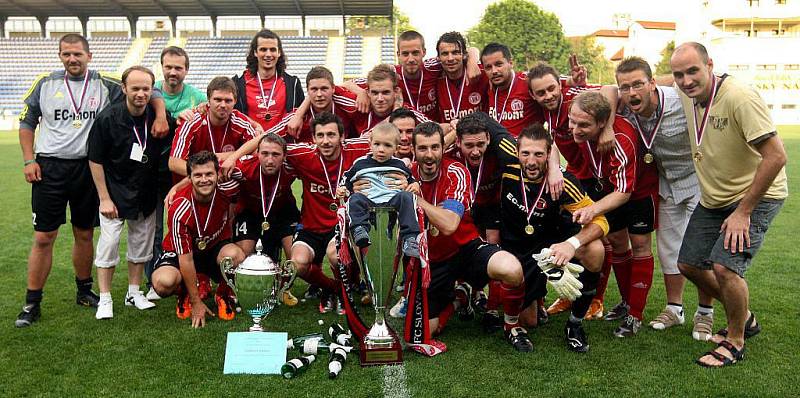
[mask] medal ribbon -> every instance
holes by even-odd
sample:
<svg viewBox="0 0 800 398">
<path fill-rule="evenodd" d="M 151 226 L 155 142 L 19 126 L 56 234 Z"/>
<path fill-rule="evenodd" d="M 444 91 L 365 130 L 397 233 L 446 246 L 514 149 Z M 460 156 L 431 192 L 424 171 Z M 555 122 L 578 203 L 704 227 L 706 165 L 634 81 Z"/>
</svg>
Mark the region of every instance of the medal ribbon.
<svg viewBox="0 0 800 398">
<path fill-rule="evenodd" d="M 144 130 L 144 138 L 141 138 L 139 133 L 136 127 L 135 120 L 133 124 L 133 129 L 134 135 L 143 152 L 146 150 L 147 146 L 147 140 L 148 130 L 149 118 L 145 117 Z"/>
<path fill-rule="evenodd" d="M 329 191 L 330 196 L 331 196 L 335 204 L 336 198 L 336 194 L 332 187 L 327 170 L 325 163 L 321 155 L 319 155 L 319 159 L 328 185 Z M 337 172 L 336 184 L 333 185 L 337 185 L 341 177 L 342 168 L 343 164 L 343 160 L 344 154 L 340 152 L 340 161 L 339 166 Z"/>
<path fill-rule="evenodd" d="M 602 173 L 602 157 L 598 157 L 598 161 L 595 160 L 594 151 L 589 142 L 590 141 L 586 141 L 586 145 L 588 146 L 589 150 L 589 154 L 593 170 L 592 170 L 598 180 L 603 178 Z"/>
<path fill-rule="evenodd" d="M 702 141 L 703 136 L 707 123 L 711 108 L 713 104 L 717 90 L 717 85 L 716 78 L 712 73 L 712 80 L 711 78 L 712 88 L 711 94 L 706 108 L 705 108 L 703 116 L 702 122 L 698 127 L 697 112 L 697 102 L 693 102 L 693 113 L 695 125 L 695 136 L 696 146 L 698 150 Z"/>
<path fill-rule="evenodd" d="M 414 100 L 408 88 L 408 83 L 407 85 L 406 79 L 404 75 L 404 72 L 401 67 L 401 77 L 403 81 L 405 90 L 407 94 L 412 107 L 414 110 L 418 110 L 417 105 L 419 102 L 419 98 L 421 97 L 421 93 L 423 84 L 424 76 L 424 68 L 420 68 L 420 76 L 418 90 L 417 103 L 415 104 Z"/>
<path fill-rule="evenodd" d="M 544 192 L 544 188 L 546 185 L 547 180 L 545 176 L 542 179 L 541 186 L 536 199 L 533 203 L 532 209 L 528 203 L 524 180 L 525 180 L 521 165 L 520 172 L 520 182 L 521 192 L 523 199 L 524 205 L 526 209 L 527 219 L 526 217 L 526 221 L 530 226 L 530 218 L 534 212 L 536 208 L 536 204 L 542 196 Z"/>
<path fill-rule="evenodd" d="M 268 115 L 271 104 L 270 104 L 274 94 L 277 81 L 277 73 L 274 78 L 275 79 L 272 86 L 269 97 L 265 103 L 266 111 Z M 256 73 L 260 91 L 262 100 L 265 96 L 264 89 L 259 72 Z"/>
<path fill-rule="evenodd" d="M 214 142 L 214 139 L 212 131 L 211 122 L 209 117 L 207 114 L 207 124 L 209 136 L 209 139 L 211 143 L 213 153 L 217 154 L 216 146 Z M 220 150 L 224 145 L 225 139 L 226 139 L 230 124 L 230 117 L 226 124 L 224 133 L 222 139 L 220 143 Z"/>
<path fill-rule="evenodd" d="M 556 121 L 555 125 L 553 124 L 552 117 L 552 112 L 548 110 L 547 116 L 548 114 L 548 129 L 551 134 L 551 136 L 554 136 L 556 130 L 558 126 L 557 126 L 560 121 L 560 117 L 562 106 L 563 98 L 562 96 L 559 100 L 557 116 L 556 117 Z"/>
<path fill-rule="evenodd" d="M 194 200 L 194 193 L 191 197 L 192 210 L 194 218 L 196 223 L 196 227 L 199 237 L 201 240 L 205 238 L 205 234 L 213 209 L 216 193 L 216 188 L 212 194 L 212 198 L 203 228 L 201 233 L 199 221 Z"/>
<path fill-rule="evenodd" d="M 445 76 L 445 81 L 447 88 L 448 97 L 450 102 L 451 108 L 453 111 L 453 119 L 457 119 L 461 104 L 464 89 L 466 80 L 466 76 L 462 77 L 461 85 L 459 93 L 457 100 L 457 108 L 452 98 L 450 88 L 449 79 Z"/>
<path fill-rule="evenodd" d="M 65 71 L 64 78 L 64 82 L 73 111 L 76 116 L 78 115 L 82 107 L 87 90 L 88 86 L 89 76 L 89 70 L 87 69 L 85 73 L 84 80 L 81 91 L 80 98 L 80 103 L 76 104 L 75 100 L 74 95 L 68 82 L 67 73 Z"/>
<path fill-rule="evenodd" d="M 661 123 L 664 115 L 664 95 L 662 91 L 657 87 L 658 98 L 657 109 L 656 107 L 657 119 L 656 124 L 646 137 L 644 130 L 641 126 L 638 114 L 635 114 L 634 117 L 635 124 L 640 136 L 642 139 L 645 146 L 648 151 L 650 150 L 652 146 Z"/>
<path fill-rule="evenodd" d="M 507 97 L 504 102 L 502 109 L 500 109 L 498 113 L 497 102 L 497 97 L 499 90 L 495 89 L 494 101 L 494 105 L 495 111 L 500 115 L 495 119 L 499 122 L 502 122 L 506 106 L 515 82 L 516 74 L 512 72 L 512 77 L 511 82 L 509 86 Z"/>
<path fill-rule="evenodd" d="M 261 167 L 259 167 L 259 178 L 261 198 L 262 211 L 264 219 L 266 220 L 268 215 L 270 212 L 275 199 L 280 181 L 282 169 L 279 169 L 273 191 L 268 205 L 265 204 L 265 197 L 263 179 L 263 173 Z"/>
</svg>

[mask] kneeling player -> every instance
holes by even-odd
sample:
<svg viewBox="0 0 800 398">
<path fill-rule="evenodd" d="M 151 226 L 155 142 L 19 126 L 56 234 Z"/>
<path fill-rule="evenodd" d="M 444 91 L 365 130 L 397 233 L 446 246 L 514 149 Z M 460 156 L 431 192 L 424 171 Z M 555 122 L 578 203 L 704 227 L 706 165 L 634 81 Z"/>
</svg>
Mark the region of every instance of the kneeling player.
<svg viewBox="0 0 800 398">
<path fill-rule="evenodd" d="M 599 215 L 582 227 L 561 217 L 562 209 L 571 213 L 593 203 L 583 190 L 578 179 L 568 172 L 564 172 L 564 190 L 556 200 L 544 193 L 547 182 L 548 155 L 552 146 L 552 136 L 539 124 L 533 124 L 523 130 L 518 138 L 517 149 L 517 162 L 504 165 L 502 179 L 501 220 L 501 245 L 518 257 L 523 266 L 526 283 L 521 325 L 532 326 L 537 322 L 537 299 L 545 295 L 545 281 L 549 278 L 554 285 L 565 282 L 543 274 L 532 255 L 540 253 L 544 249 L 549 249 L 553 257 L 552 263 L 562 268 L 574 258 L 585 267 L 578 278 L 583 284 L 580 295 L 575 301 L 565 328 L 567 347 L 575 352 L 587 352 L 590 347 L 582 327 L 582 321 L 594 297 L 604 256 L 604 247 L 599 239 L 608 232 L 608 224 L 603 216 Z"/>
<path fill-rule="evenodd" d="M 218 264 L 227 257 L 237 266 L 244 258 L 244 254 L 238 246 L 229 242 L 231 235 L 228 213 L 230 198 L 235 189 L 229 190 L 216 186 L 219 167 L 217 157 L 209 151 L 201 151 L 189 157 L 186 168 L 192 185 L 178 190 L 170 204 L 167 223 L 169 232 L 165 237 L 163 244 L 164 251 L 152 276 L 153 286 L 161 298 L 177 293 L 178 297 L 176 313 L 180 319 L 192 318 L 192 327 L 204 327 L 206 314 L 213 315 L 200 298 L 197 283 L 197 274 L 202 273 L 219 283 L 215 298 L 219 318 L 231 321 L 235 315 L 235 306 L 232 291 L 222 279 Z"/>
</svg>

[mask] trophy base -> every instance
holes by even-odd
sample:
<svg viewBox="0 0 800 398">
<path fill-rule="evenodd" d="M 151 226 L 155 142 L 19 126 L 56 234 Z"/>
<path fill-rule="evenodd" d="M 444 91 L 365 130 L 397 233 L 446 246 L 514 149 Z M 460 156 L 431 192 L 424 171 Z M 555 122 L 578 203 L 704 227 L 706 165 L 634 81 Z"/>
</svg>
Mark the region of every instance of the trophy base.
<svg viewBox="0 0 800 398">
<path fill-rule="evenodd" d="M 393 341 L 389 344 L 385 344 L 378 346 L 374 346 L 363 341 L 359 343 L 359 356 L 361 367 L 392 365 L 402 364 L 403 360 L 402 347 L 396 335 L 393 334 Z"/>
</svg>

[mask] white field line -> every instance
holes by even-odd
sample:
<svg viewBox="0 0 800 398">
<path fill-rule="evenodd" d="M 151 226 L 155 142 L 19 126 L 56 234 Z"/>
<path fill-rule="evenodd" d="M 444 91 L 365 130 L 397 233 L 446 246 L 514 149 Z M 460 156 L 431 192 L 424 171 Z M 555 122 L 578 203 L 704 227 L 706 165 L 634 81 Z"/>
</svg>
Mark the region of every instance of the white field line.
<svg viewBox="0 0 800 398">
<path fill-rule="evenodd" d="M 412 397 L 407 387 L 407 380 L 404 365 L 396 365 L 392 366 L 383 366 L 383 393 L 385 398 L 405 398 Z"/>
</svg>

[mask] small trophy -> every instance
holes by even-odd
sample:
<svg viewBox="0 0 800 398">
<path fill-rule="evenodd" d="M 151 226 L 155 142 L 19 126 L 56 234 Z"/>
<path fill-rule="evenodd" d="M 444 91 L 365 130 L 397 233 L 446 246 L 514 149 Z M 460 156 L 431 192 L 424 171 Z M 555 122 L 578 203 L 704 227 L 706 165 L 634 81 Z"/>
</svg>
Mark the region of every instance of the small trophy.
<svg viewBox="0 0 800 398">
<path fill-rule="evenodd" d="M 291 262 L 285 262 L 283 266 L 279 266 L 270 258 L 262 253 L 263 247 L 259 239 L 256 245 L 256 253 L 249 256 L 237 267 L 233 267 L 232 258 L 226 257 L 221 261 L 220 266 L 223 278 L 234 291 L 241 306 L 253 319 L 253 324 L 248 330 L 252 332 L 260 332 L 264 330 L 260 324 L 261 320 L 272 312 L 276 306 L 279 298 L 292 284 L 296 275 L 296 270 Z"/>
</svg>

